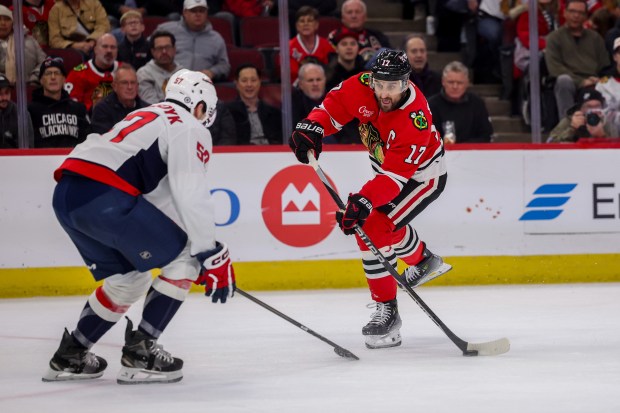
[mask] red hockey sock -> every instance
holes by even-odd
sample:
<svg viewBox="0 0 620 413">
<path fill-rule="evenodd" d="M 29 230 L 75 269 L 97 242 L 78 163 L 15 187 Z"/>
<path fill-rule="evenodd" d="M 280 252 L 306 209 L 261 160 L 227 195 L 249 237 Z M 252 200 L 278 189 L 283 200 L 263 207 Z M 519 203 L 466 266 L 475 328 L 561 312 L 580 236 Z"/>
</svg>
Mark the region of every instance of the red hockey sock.
<svg viewBox="0 0 620 413">
<path fill-rule="evenodd" d="M 384 302 L 392 300 L 396 298 L 397 288 L 397 284 L 395 279 L 390 276 L 374 279 L 367 279 L 372 299 L 378 302 Z"/>
<path fill-rule="evenodd" d="M 399 256 L 400 259 L 410 266 L 416 265 L 423 260 L 423 252 L 425 248 L 425 244 L 424 242 L 420 242 L 418 246 L 410 255 L 406 256 Z"/>
</svg>

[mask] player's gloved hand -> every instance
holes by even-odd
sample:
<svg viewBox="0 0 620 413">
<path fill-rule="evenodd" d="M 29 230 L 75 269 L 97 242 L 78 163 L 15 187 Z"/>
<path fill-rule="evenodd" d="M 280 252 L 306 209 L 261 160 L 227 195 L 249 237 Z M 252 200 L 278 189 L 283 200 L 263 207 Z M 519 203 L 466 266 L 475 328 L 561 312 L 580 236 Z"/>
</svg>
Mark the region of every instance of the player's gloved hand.
<svg viewBox="0 0 620 413">
<path fill-rule="evenodd" d="M 342 231 L 347 235 L 355 234 L 355 225 L 362 227 L 370 214 L 373 207 L 371 202 L 360 194 L 350 194 L 344 211 L 340 211 L 336 212 L 336 219 Z"/>
<path fill-rule="evenodd" d="M 324 133 L 323 127 L 317 122 L 308 119 L 304 119 L 298 122 L 289 140 L 289 145 L 295 154 L 300 163 L 309 164 L 308 153 L 307 155 L 308 150 L 313 150 L 315 158 L 318 159 L 322 149 L 322 141 Z"/>
<path fill-rule="evenodd" d="M 212 302 L 215 303 L 219 301 L 226 303 L 227 299 L 233 297 L 236 289 L 235 276 L 228 248 L 225 243 L 216 242 L 216 248 L 202 253 L 198 254 L 197 258 L 202 264 L 202 269 L 197 280 L 193 283 L 205 286 L 205 296 L 212 296 Z"/>
</svg>

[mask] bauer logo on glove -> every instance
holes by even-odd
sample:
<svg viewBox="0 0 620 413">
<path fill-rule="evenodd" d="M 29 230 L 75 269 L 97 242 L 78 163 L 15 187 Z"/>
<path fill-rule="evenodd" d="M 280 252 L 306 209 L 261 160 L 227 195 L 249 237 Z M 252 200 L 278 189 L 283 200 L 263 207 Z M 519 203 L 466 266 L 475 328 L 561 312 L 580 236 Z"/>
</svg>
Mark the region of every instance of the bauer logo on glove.
<svg viewBox="0 0 620 413">
<path fill-rule="evenodd" d="M 371 202 L 360 194 L 350 194 L 345 210 L 336 212 L 336 219 L 342 231 L 347 235 L 351 235 L 355 233 L 356 226 L 362 227 L 372 211 L 373 207 Z"/>
<path fill-rule="evenodd" d="M 322 150 L 322 141 L 324 133 L 324 128 L 317 122 L 309 119 L 305 119 L 297 123 L 296 127 L 289 139 L 289 145 L 297 158 L 301 163 L 308 164 L 309 160 L 307 154 L 309 150 L 312 150 L 317 160 Z"/>
</svg>

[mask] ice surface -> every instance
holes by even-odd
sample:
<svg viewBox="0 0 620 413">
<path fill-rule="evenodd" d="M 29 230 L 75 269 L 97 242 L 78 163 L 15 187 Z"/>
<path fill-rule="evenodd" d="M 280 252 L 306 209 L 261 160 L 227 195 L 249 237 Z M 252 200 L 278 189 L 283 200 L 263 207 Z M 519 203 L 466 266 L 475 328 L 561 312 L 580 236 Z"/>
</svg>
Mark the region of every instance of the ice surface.
<svg viewBox="0 0 620 413">
<path fill-rule="evenodd" d="M 481 342 L 506 336 L 512 341 L 509 353 L 494 357 L 465 357 L 413 302 L 408 296 L 400 293 L 403 345 L 392 349 L 366 350 L 360 329 L 370 318 L 369 293 L 362 289 L 249 293 L 359 356 L 359 362 L 337 357 L 332 347 L 239 295 L 226 304 L 213 304 L 200 294 L 192 294 L 161 338 L 164 348 L 185 361 L 183 380 L 177 384 L 122 386 L 116 384 L 125 321 L 117 324 L 93 349 L 110 363 L 103 378 L 84 382 L 43 383 L 40 378 L 59 342 L 64 326 L 73 329 L 86 297 L 15 299 L 0 300 L 0 409 L 1 413 L 26 412 L 167 412 L 172 413 L 209 412 L 425 412 L 559 412 L 620 412 L 620 283 L 602 284 L 419 288 L 418 293 L 452 331 L 467 341 Z M 130 309 L 129 316 L 138 322 L 141 302 Z"/>
</svg>

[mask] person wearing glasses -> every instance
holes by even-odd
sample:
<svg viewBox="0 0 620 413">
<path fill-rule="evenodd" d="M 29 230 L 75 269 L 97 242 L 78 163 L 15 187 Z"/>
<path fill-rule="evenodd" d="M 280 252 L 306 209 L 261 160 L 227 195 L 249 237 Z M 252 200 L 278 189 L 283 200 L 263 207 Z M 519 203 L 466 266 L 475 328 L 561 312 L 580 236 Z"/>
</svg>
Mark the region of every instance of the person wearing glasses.
<svg viewBox="0 0 620 413">
<path fill-rule="evenodd" d="M 175 37 L 172 33 L 164 31 L 156 31 L 151 36 L 149 42 L 152 59 L 136 71 L 139 84 L 140 97 L 151 104 L 163 101 L 165 96 L 164 91 L 165 85 L 168 79 L 177 71 L 183 68 L 180 64 L 175 61 L 176 53 L 176 41 Z"/>
<path fill-rule="evenodd" d="M 137 70 L 146 64 L 151 59 L 149 43 L 144 34 L 145 28 L 142 15 L 138 11 L 132 10 L 123 14 L 120 19 L 120 29 L 124 36 L 118 45 L 118 60 L 129 64 Z"/>
<path fill-rule="evenodd" d="M 563 26 L 549 34 L 545 51 L 545 61 L 550 75 L 556 78 L 554 89 L 559 118 L 564 117 L 567 113 L 568 109 L 574 106 L 578 89 L 594 87 L 598 82 L 602 71 L 609 66 L 610 62 L 603 38 L 595 32 L 583 27 L 587 19 L 588 7 L 585 0 L 566 0 L 564 14 L 566 22 Z"/>
<path fill-rule="evenodd" d="M 40 65 L 40 78 L 41 88 L 33 90 L 32 102 L 27 105 L 34 128 L 34 148 L 50 148 L 73 147 L 84 141 L 89 131 L 90 126 L 87 117 L 86 109 L 84 105 L 71 99 L 69 95 L 64 89 L 66 74 L 63 59 L 58 57 L 49 57 Z"/>
<path fill-rule="evenodd" d="M 135 69 L 129 65 L 124 64 L 114 73 L 112 85 L 113 92 L 108 95 L 96 105 L 94 106 L 92 116 L 91 132 L 101 134 L 105 133 L 132 111 L 143 108 L 150 105 L 138 96 L 138 82 Z"/>
</svg>

